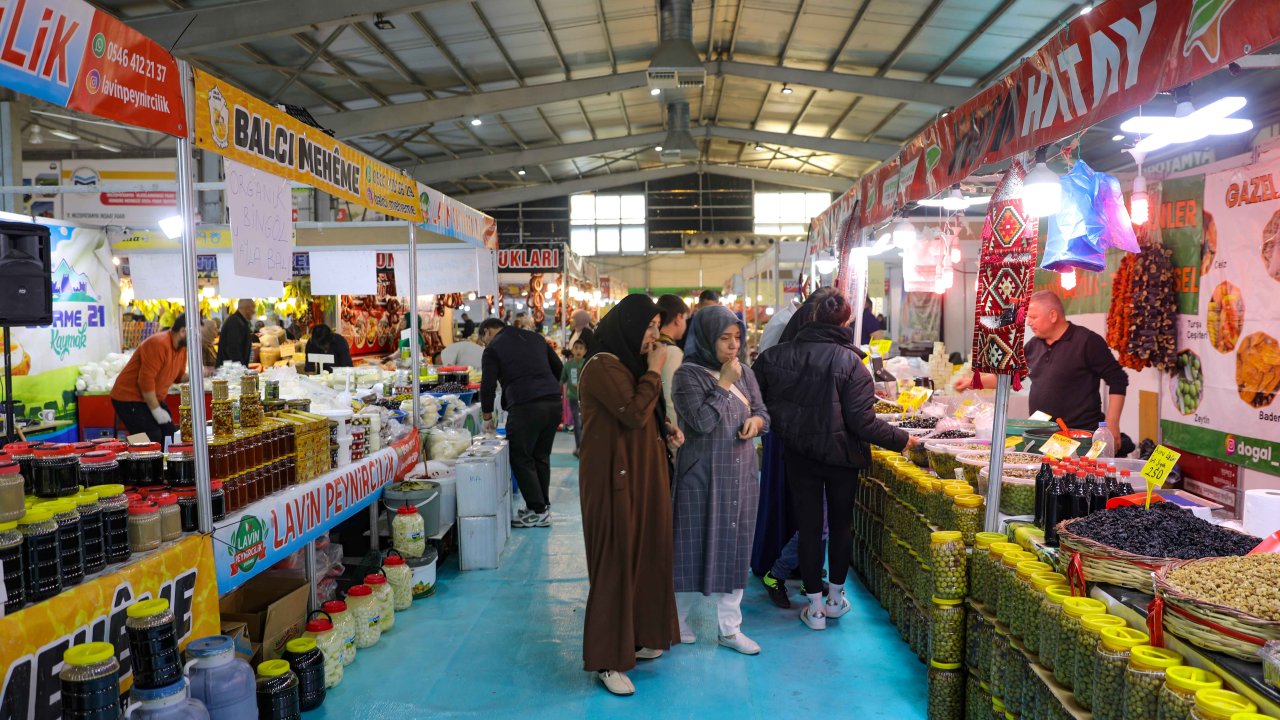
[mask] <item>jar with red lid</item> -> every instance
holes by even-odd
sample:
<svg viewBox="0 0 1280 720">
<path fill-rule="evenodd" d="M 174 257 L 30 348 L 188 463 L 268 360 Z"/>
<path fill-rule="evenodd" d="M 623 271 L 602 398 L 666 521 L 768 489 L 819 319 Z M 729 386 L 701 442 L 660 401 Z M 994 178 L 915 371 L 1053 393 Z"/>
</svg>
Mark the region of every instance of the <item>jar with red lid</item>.
<svg viewBox="0 0 1280 720">
<path fill-rule="evenodd" d="M 354 621 L 355 631 L 355 647 L 362 649 L 371 647 L 379 642 L 381 635 L 381 612 L 382 604 L 374 595 L 371 587 L 362 584 L 351 587 L 347 593 L 347 602 Z"/>
<path fill-rule="evenodd" d="M 34 465 L 35 451 L 32 442 L 16 442 L 6 444 L 3 449 L 5 453 L 10 455 L 19 466 L 20 472 L 24 480 L 24 494 L 34 494 Z"/>
<path fill-rule="evenodd" d="M 17 521 L 26 513 L 24 485 L 24 480 L 20 472 L 20 466 L 8 455 L 0 455 L 0 523 Z"/>
<path fill-rule="evenodd" d="M 178 497 L 173 492 L 162 492 L 148 495 L 148 500 L 158 506 L 160 518 L 161 542 L 171 542 L 180 539 L 183 532 L 181 512 L 178 506 Z"/>
<path fill-rule="evenodd" d="M 130 503 L 128 510 L 128 526 L 130 549 L 132 553 L 145 552 L 159 548 L 162 541 L 161 536 L 161 523 L 159 509 L 154 503 L 139 501 Z"/>
<path fill-rule="evenodd" d="M 348 608 L 348 604 L 340 600 L 331 600 L 322 604 L 321 609 L 330 616 L 335 628 L 344 642 L 343 655 L 343 665 L 347 666 L 353 663 L 357 653 L 355 630 L 355 622 L 353 614 Z"/>
<path fill-rule="evenodd" d="M 188 443 L 170 445 L 166 461 L 165 478 L 168 484 L 175 487 L 193 487 L 196 483 L 196 460 L 193 445 Z"/>
<path fill-rule="evenodd" d="M 80 455 L 97 450 L 98 448 L 91 442 L 85 441 L 87 442 L 78 442 L 71 445 L 74 454 Z"/>
<path fill-rule="evenodd" d="M 87 488 L 102 485 L 114 485 L 123 483 L 120 465 L 115 453 L 109 450 L 104 450 L 99 447 L 95 451 L 83 454 L 79 459 L 78 473 L 80 484 Z"/>
<path fill-rule="evenodd" d="M 364 579 L 364 584 L 370 587 L 380 606 L 379 628 L 381 633 L 385 633 L 393 629 L 395 622 L 395 604 L 394 593 L 385 574 L 379 572 L 366 575 Z"/>
<path fill-rule="evenodd" d="M 130 483 L 139 486 L 164 484 L 164 459 L 159 442 L 130 446 L 130 456 L 127 475 Z"/>
<path fill-rule="evenodd" d="M 42 498 L 53 498 L 64 497 L 76 494 L 79 490 L 78 458 L 70 446 L 56 446 L 49 448 L 36 449 L 33 466 L 34 470 L 33 490 L 35 495 Z"/>
<path fill-rule="evenodd" d="M 226 502 L 226 497 L 223 482 L 219 480 L 213 480 L 211 483 L 211 497 L 212 519 L 215 522 L 225 519 L 228 510 Z"/>
</svg>

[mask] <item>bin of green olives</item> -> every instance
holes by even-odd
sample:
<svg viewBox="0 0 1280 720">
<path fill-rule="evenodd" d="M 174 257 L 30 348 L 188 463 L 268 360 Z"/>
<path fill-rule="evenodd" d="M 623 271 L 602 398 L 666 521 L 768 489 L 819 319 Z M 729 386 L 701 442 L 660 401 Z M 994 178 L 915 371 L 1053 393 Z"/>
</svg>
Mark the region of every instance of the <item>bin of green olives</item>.
<svg viewBox="0 0 1280 720">
<path fill-rule="evenodd" d="M 1216 674 L 1196 667 L 1181 665 L 1175 667 L 1171 667 L 1166 671 L 1164 684 L 1160 691 L 1157 706 L 1157 720 L 1189 720 L 1195 701 L 1195 695 L 1201 690 L 1222 688 L 1222 680 Z"/>
<path fill-rule="evenodd" d="M 1094 656 L 1093 711 L 1095 720 L 1124 720 L 1124 687 L 1130 652 L 1135 647 L 1148 644 L 1150 639 L 1146 633 L 1127 627 L 1106 627 L 1101 630 L 1099 643 Z"/>
<path fill-rule="evenodd" d="M 1029 633 L 1028 626 L 1037 621 L 1030 614 L 1028 607 L 1033 597 L 1034 590 L 1031 584 L 1031 576 L 1037 573 L 1046 572 L 1052 572 L 1052 567 L 1045 563 L 1038 560 L 1029 560 L 1018 563 L 1015 569 L 1015 578 L 1010 619 L 1010 630 L 1014 637 L 1024 641 Z"/>
<path fill-rule="evenodd" d="M 1145 645 L 1139 645 L 1131 649 L 1124 685 L 1124 713 L 1126 720 L 1157 720 L 1159 694 L 1164 685 L 1167 670 L 1182 664 L 1182 656 L 1172 650 Z"/>
<path fill-rule="evenodd" d="M 965 610 L 961 600 L 933 597 L 930 627 L 930 660 L 946 664 L 961 663 L 964 659 L 963 655 L 965 644 Z"/>
<path fill-rule="evenodd" d="M 1081 617 L 1073 640 L 1075 644 L 1072 653 L 1075 659 L 1075 685 L 1073 690 L 1076 701 L 1087 711 L 1093 708 L 1094 658 L 1099 642 L 1102 629 L 1108 627 L 1122 627 L 1126 624 L 1124 620 L 1116 616 L 1104 614 L 1092 614 Z"/>
<path fill-rule="evenodd" d="M 1062 605 L 1063 601 L 1072 596 L 1070 587 L 1065 584 L 1048 586 L 1044 591 L 1041 602 L 1041 631 L 1039 653 L 1039 664 L 1051 673 L 1056 667 L 1056 662 L 1059 652 L 1059 636 L 1057 630 L 1063 612 Z"/>
<path fill-rule="evenodd" d="M 1205 689 L 1197 692 L 1195 701 L 1190 717 L 1194 720 L 1233 720 L 1237 715 L 1245 713 L 1256 713 L 1257 708 L 1254 703 L 1238 693 L 1221 689 Z"/>
<path fill-rule="evenodd" d="M 1001 560 L 1001 567 L 997 575 L 996 585 L 998 590 L 998 597 L 995 610 L 998 620 L 1006 626 L 1011 628 L 1017 602 L 1019 589 L 1017 583 L 1016 569 L 1019 563 L 1029 561 L 1036 561 L 1037 557 L 1031 552 L 1021 550 L 1005 553 Z"/>
<path fill-rule="evenodd" d="M 1023 641 L 1024 647 L 1032 654 L 1039 656 L 1043 639 L 1045 632 L 1044 619 L 1041 613 L 1044 593 L 1047 588 L 1054 586 L 1068 584 L 1065 576 L 1059 573 L 1051 571 L 1041 571 L 1033 574 L 1030 579 L 1031 587 L 1031 593 L 1025 598 L 1021 611 L 1025 623 Z"/>
<path fill-rule="evenodd" d="M 932 595 L 947 599 L 961 600 L 966 596 L 968 589 L 967 575 L 968 555 L 960 532 L 953 531 L 939 531 L 931 534 L 929 563 L 931 567 L 934 586 Z"/>
<path fill-rule="evenodd" d="M 927 715 L 929 720 L 963 720 L 965 709 L 964 699 L 965 691 L 965 673 L 959 663 L 947 663 L 931 661 L 928 675 L 928 708 Z"/>
<path fill-rule="evenodd" d="M 1054 660 L 1054 675 L 1058 682 L 1069 690 L 1073 689 L 1078 665 L 1076 635 L 1081 619 L 1087 615 L 1106 614 L 1106 604 L 1101 601 L 1085 597 L 1069 597 L 1062 600 L 1062 613 L 1058 616 L 1056 656 Z"/>
<path fill-rule="evenodd" d="M 988 561 L 991 547 L 995 542 L 1006 542 L 1006 537 L 1003 533 L 981 532 L 975 535 L 974 549 L 968 564 L 969 597 L 979 603 L 986 604 L 987 577 L 986 571 L 990 566 Z"/>
<path fill-rule="evenodd" d="M 1034 481 L 1037 470 L 1011 469 L 1006 465 L 1002 472 L 1000 503 L 1000 513 L 1012 516 L 1034 515 L 1035 505 L 1035 488 Z M 977 487 L 984 488 L 989 484 L 988 468 L 981 468 L 978 475 Z"/>
</svg>

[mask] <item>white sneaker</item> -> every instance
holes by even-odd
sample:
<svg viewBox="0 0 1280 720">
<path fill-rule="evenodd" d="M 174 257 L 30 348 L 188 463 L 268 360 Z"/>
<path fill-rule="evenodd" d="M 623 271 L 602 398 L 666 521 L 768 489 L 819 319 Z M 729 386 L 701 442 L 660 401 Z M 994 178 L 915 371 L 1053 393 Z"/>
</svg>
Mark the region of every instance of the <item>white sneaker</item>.
<svg viewBox="0 0 1280 720">
<path fill-rule="evenodd" d="M 812 630 L 826 630 L 826 618 L 824 614 L 820 613 L 810 613 L 810 606 L 806 605 L 800 615 L 801 621 Z"/>
<path fill-rule="evenodd" d="M 625 673 L 614 671 L 601 671 L 596 674 L 600 681 L 609 692 L 615 695 L 622 696 L 629 696 L 635 694 L 635 687 Z"/>
<path fill-rule="evenodd" d="M 839 604 L 833 604 L 829 599 L 824 602 L 823 613 L 826 618 L 834 619 L 842 616 L 851 610 L 851 604 L 847 598 L 842 593 L 839 597 Z"/>
<path fill-rule="evenodd" d="M 664 651 L 658 649 L 642 648 L 636 651 L 636 659 L 640 661 L 647 661 L 656 659 L 660 657 L 664 654 Z"/>
<path fill-rule="evenodd" d="M 739 632 L 732 637 L 718 636 L 718 644 L 725 647 L 732 649 L 744 655 L 755 655 L 759 654 L 761 649 L 759 645 L 748 637 L 743 632 Z"/>
<path fill-rule="evenodd" d="M 695 633 L 691 631 L 681 631 L 680 636 L 680 642 L 683 644 L 695 644 L 697 640 Z"/>
</svg>

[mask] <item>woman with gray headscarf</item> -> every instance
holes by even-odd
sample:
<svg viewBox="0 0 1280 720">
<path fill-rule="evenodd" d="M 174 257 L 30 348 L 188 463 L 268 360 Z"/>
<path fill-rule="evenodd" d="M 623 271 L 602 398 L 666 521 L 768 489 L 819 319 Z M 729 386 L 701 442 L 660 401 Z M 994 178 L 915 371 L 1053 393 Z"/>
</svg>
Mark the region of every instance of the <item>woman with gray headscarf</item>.
<svg viewBox="0 0 1280 720">
<path fill-rule="evenodd" d="M 758 502 L 759 485 L 758 462 L 754 439 L 768 430 L 769 417 L 752 371 L 742 366 L 737 358 L 745 333 L 742 321 L 727 308 L 708 305 L 691 319 L 684 363 L 673 376 L 674 402 L 686 440 L 678 457 L 673 492 L 673 517 L 675 536 L 675 586 L 682 643 L 697 641 L 686 620 L 698 593 L 716 598 L 720 644 L 747 655 L 758 654 L 760 646 L 741 632 L 741 600 L 747 577 Z"/>
</svg>

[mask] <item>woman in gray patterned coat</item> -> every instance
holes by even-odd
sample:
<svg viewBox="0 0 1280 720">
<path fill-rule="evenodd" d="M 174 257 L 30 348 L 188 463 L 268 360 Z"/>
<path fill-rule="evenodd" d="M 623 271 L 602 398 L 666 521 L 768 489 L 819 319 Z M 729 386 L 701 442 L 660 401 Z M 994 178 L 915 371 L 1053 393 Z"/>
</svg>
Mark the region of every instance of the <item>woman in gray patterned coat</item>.
<svg viewBox="0 0 1280 720">
<path fill-rule="evenodd" d="M 758 462 L 754 439 L 768 430 L 769 417 L 752 371 L 742 366 L 737 358 L 744 337 L 742 321 L 728 308 L 709 305 L 691 319 L 685 360 L 673 377 L 674 402 L 686 440 L 678 457 L 673 492 L 675 547 L 674 575 L 681 642 L 690 643 L 697 641 L 686 620 L 698 594 L 715 597 L 719 629 L 718 643 L 747 655 L 758 654 L 760 646 L 742 633 L 740 604 L 747 578 L 759 496 Z"/>
</svg>

